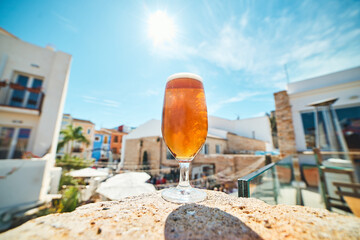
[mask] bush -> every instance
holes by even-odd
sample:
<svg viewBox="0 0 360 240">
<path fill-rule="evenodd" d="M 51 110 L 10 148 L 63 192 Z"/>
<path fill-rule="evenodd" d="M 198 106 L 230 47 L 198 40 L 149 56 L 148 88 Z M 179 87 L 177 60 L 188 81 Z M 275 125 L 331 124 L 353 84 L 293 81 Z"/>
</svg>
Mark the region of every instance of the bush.
<svg viewBox="0 0 360 240">
<path fill-rule="evenodd" d="M 86 168 L 93 165 L 94 161 L 93 160 L 89 160 L 83 159 L 76 157 L 70 157 L 69 155 L 65 154 L 64 157 L 60 158 L 61 159 L 56 159 L 56 166 L 61 167 L 65 170 L 70 171 L 68 170 L 75 169 L 79 169 Z"/>
<path fill-rule="evenodd" d="M 77 187 L 71 186 L 63 192 L 62 196 L 57 212 L 70 212 L 74 210 L 75 210 L 78 205 L 79 201 L 79 191 Z"/>
</svg>

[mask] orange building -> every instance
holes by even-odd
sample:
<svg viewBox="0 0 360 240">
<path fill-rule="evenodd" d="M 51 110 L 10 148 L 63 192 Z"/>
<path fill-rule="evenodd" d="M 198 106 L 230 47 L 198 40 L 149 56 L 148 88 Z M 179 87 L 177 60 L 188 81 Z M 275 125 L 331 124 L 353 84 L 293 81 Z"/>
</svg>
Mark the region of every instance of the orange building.
<svg viewBox="0 0 360 240">
<path fill-rule="evenodd" d="M 105 129 L 111 133 L 111 137 L 110 148 L 112 152 L 114 161 L 115 160 L 119 160 L 120 162 L 121 157 L 122 139 L 123 136 L 128 134 L 127 133 L 118 131 L 119 130 L 113 129 Z"/>
</svg>

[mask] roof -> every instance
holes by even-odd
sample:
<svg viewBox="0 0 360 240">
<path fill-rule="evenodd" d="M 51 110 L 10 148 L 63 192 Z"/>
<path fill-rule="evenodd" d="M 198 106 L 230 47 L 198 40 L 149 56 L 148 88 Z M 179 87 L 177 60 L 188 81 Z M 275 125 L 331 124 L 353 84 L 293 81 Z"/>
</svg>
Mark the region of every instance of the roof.
<svg viewBox="0 0 360 240">
<path fill-rule="evenodd" d="M 215 128 L 211 128 L 209 127 L 207 136 L 209 137 L 221 139 L 227 139 L 227 135 L 228 131 L 223 130 Z"/>
<path fill-rule="evenodd" d="M 16 39 L 20 39 L 14 35 L 6 30 L 0 27 L 0 33 L 4 34 L 5 35 L 9 36 Z"/>
<path fill-rule="evenodd" d="M 127 139 L 134 139 L 144 137 L 158 136 L 162 136 L 161 131 L 161 121 L 156 119 L 151 119 L 138 127 L 138 128 L 135 129 L 126 136 Z"/>
<path fill-rule="evenodd" d="M 107 131 L 114 134 L 122 135 L 126 135 L 128 133 L 117 131 L 119 130 L 113 129 L 108 129 L 102 128 L 101 130 Z"/>
<path fill-rule="evenodd" d="M 73 118 L 73 122 L 74 121 L 82 122 L 90 124 L 95 125 L 95 124 L 88 120 L 79 119 L 75 118 Z"/>
<path fill-rule="evenodd" d="M 348 69 L 312 78 L 294 82 L 287 85 L 287 90 L 288 94 L 293 94 L 322 88 L 334 86 L 347 83 L 358 81 L 360 80 L 360 67 L 356 67 L 354 68 Z"/>
<path fill-rule="evenodd" d="M 95 134 L 104 135 L 108 135 L 112 133 L 106 130 L 102 129 L 100 130 L 95 130 Z"/>
</svg>

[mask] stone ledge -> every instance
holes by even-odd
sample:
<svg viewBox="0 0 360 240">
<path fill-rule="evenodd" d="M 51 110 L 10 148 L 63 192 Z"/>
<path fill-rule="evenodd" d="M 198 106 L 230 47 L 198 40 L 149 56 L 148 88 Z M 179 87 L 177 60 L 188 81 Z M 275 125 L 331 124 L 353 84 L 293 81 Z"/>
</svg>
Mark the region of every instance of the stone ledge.
<svg viewBox="0 0 360 240">
<path fill-rule="evenodd" d="M 360 239 L 360 218 L 344 216 L 324 210 L 298 206 L 289 206 L 283 205 L 271 206 L 259 200 L 233 197 L 220 192 L 207 191 L 208 199 L 202 203 L 196 204 L 180 205 L 167 202 L 161 198 L 160 192 L 123 199 L 124 200 L 90 204 L 82 206 L 70 213 L 54 214 L 32 220 L 17 228 L 11 230 L 0 235 L 0 239 L 134 239 L 265 239 Z"/>
</svg>

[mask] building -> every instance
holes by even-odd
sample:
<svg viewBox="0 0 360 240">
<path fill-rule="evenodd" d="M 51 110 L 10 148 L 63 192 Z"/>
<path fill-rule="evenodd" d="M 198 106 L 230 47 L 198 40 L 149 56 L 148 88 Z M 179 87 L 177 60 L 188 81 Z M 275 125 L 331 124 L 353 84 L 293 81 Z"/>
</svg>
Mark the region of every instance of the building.
<svg viewBox="0 0 360 240">
<path fill-rule="evenodd" d="M 97 163 L 102 162 L 102 163 L 106 163 L 113 160 L 112 157 L 110 146 L 111 146 L 111 133 L 109 130 L 105 129 L 100 129 L 102 130 L 95 130 L 95 135 L 93 145 L 92 159 L 93 157 Z"/>
<path fill-rule="evenodd" d="M 91 159 L 92 155 L 92 151 L 94 138 L 95 134 L 95 124 L 90 121 L 74 118 L 69 114 L 64 114 L 61 125 L 61 130 L 65 130 L 68 126 L 72 125 L 74 129 L 78 127 L 82 127 L 82 133 L 89 142 L 88 144 L 82 142 L 74 141 L 65 145 L 63 148 L 58 150 L 57 156 L 60 157 L 67 154 L 84 159 Z M 64 138 L 60 133 L 59 138 L 59 142 Z"/>
<path fill-rule="evenodd" d="M 278 92 L 274 94 L 276 107 L 276 118 L 278 134 L 279 147 L 282 155 L 288 155 L 300 151 L 311 150 L 315 145 L 315 129 L 314 108 L 308 105 L 312 103 L 332 98 L 338 99 L 333 105 L 338 118 L 349 149 L 353 151 L 360 151 L 360 67 L 350 69 L 291 83 L 287 84 L 287 90 Z"/>
<path fill-rule="evenodd" d="M 18 170 L 13 172 L 12 176 L 1 181 L 0 186 L 1 195 L 0 200 L 0 208 L 15 206 L 21 204 L 35 202 L 44 197 L 49 190 L 50 174 L 55 163 L 56 149 L 66 95 L 72 56 L 60 51 L 56 51 L 50 47 L 41 47 L 23 41 L 6 31 L 0 28 L 0 153 L 1 171 L 5 173 L 14 168 Z M 23 158 L 33 158 L 30 160 L 20 160 Z"/>
<path fill-rule="evenodd" d="M 136 128 L 125 125 L 121 125 L 116 128 L 119 132 L 129 133 Z"/>
<path fill-rule="evenodd" d="M 119 162 L 120 162 L 121 157 L 122 141 L 123 136 L 128 134 L 125 132 L 121 132 L 117 130 L 113 129 L 107 129 L 111 134 L 110 148 L 112 153 L 112 157 L 114 161 Z"/>
<path fill-rule="evenodd" d="M 0 128 L 1 144 L 0 159 L 10 159 L 21 158 L 25 152 L 30 152 L 35 155 L 39 156 L 43 156 L 48 153 L 55 157 L 57 139 L 61 121 L 61 117 L 66 95 L 71 59 L 71 55 L 48 48 L 43 48 L 24 42 L 3 30 L 0 33 L 0 52 L 1 56 L 0 69 Z"/>
<path fill-rule="evenodd" d="M 254 118 L 250 121 L 245 119 L 240 121 L 244 124 L 251 123 L 247 127 L 239 124 L 240 120 L 230 120 L 209 116 L 209 127 L 207 139 L 203 147 L 193 161 L 193 178 L 200 177 L 199 173 L 206 169 L 208 175 L 221 172 L 227 168 L 231 168 L 234 173 L 240 171 L 242 164 L 246 164 L 250 165 L 256 162 L 262 164 L 258 160 L 264 158 L 253 155 L 257 151 L 267 151 L 272 150 L 272 142 L 270 125 L 268 117 Z M 122 157 L 120 166 L 124 169 L 137 169 L 142 168 L 159 169 L 177 167 L 178 163 L 174 159 L 168 150 L 162 138 L 161 129 L 161 121 L 153 119 L 145 123 L 134 130 L 129 134 L 123 137 Z M 263 139 L 256 139 L 255 137 L 258 130 L 263 128 L 268 134 L 262 132 L 257 135 Z M 242 133 L 247 136 L 241 136 L 236 133 Z M 260 128 L 255 128 L 257 124 Z"/>
</svg>

